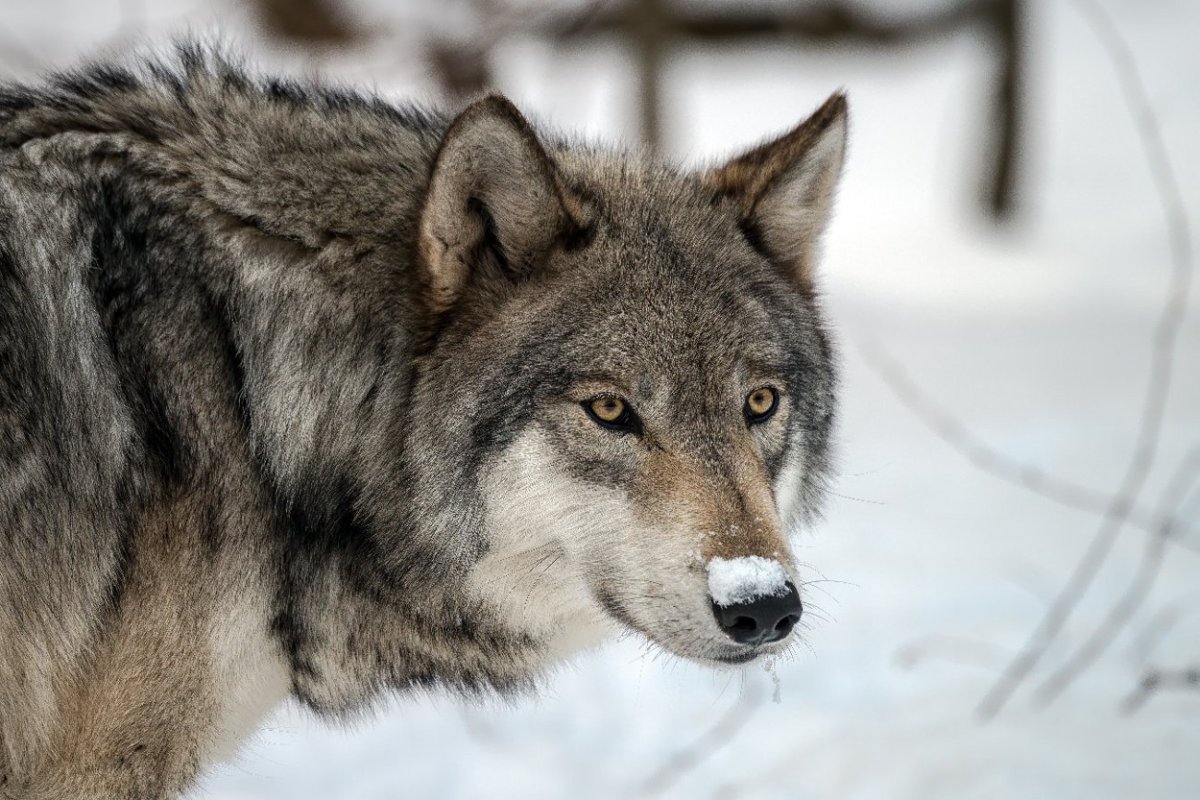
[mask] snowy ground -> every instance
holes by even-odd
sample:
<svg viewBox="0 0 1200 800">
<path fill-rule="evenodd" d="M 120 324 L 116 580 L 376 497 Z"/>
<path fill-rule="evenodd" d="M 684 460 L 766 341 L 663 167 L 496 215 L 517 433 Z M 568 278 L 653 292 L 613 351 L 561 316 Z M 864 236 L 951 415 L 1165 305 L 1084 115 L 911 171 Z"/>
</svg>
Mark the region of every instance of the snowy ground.
<svg viewBox="0 0 1200 800">
<path fill-rule="evenodd" d="M 1200 691 L 1161 693 L 1131 718 L 1117 709 L 1140 675 L 1138 635 L 1170 608 L 1179 620 L 1150 656 L 1166 667 L 1200 664 L 1200 555 L 1175 547 L 1151 600 L 1108 654 L 1054 705 L 1039 710 L 1024 688 L 993 723 L 981 725 L 973 711 L 1008 657 L 1021 645 L 1098 525 L 1095 517 L 1063 508 L 974 470 L 904 407 L 864 357 L 864 349 L 882 350 L 993 448 L 1089 487 L 1108 491 L 1120 481 L 1132 446 L 1149 360 L 1151 327 L 1163 301 L 1170 263 L 1160 205 L 1111 65 L 1074 4 L 1033 2 L 1034 60 L 1023 218 L 1007 231 L 990 229 L 969 210 L 982 101 L 975 90 L 990 61 L 980 44 L 965 36 L 899 56 L 862 52 L 796 53 L 789 49 L 681 53 L 669 79 L 671 152 L 684 160 L 712 159 L 792 124 L 838 86 L 849 90 L 854 120 L 850 163 L 823 270 L 828 304 L 841 338 L 845 377 L 840 478 L 825 521 L 800 535 L 797 548 L 812 577 L 809 646 L 778 667 L 779 699 L 764 669 L 719 673 L 656 656 L 629 640 L 582 658 L 553 677 L 540 698 L 469 709 L 445 697 L 406 698 L 350 730 L 332 729 L 288 707 L 232 763 L 216 770 L 194 795 L 212 800 L 305 800 L 309 798 L 956 798 L 1192 798 L 1200 796 Z M 1105 0 L 1137 57 L 1192 217 L 1200 206 L 1200 3 Z M 599 46 L 568 54 L 528 41 L 504 50 L 500 85 L 539 116 L 596 137 L 628 137 L 633 106 L 619 51 Z M 1183 330 L 1166 426 L 1145 503 L 1152 506 L 1177 463 L 1200 439 L 1200 315 L 1192 312 Z M 1047 660 L 1051 669 L 1092 630 L 1131 579 L 1146 536 L 1127 528 L 1111 561 Z M 64 60 L 105 34 L 77 24 L 67 2 L 18 2 L 0 34 L 64 42 L 43 57 Z M 334 62 L 329 67 L 397 93 L 420 89 L 419 74 L 394 67 L 383 76 Z M 172 3 L 154 7 L 155 31 L 174 30 L 181 10 L 194 27 L 206 28 L 213 12 Z"/>
</svg>

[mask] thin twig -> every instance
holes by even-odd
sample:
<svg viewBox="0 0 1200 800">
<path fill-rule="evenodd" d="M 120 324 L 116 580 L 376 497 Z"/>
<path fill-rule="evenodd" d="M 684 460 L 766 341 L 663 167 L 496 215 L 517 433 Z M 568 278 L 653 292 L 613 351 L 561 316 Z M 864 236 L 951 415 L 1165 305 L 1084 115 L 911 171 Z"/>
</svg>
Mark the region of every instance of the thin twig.
<svg viewBox="0 0 1200 800">
<path fill-rule="evenodd" d="M 1191 247 L 1186 209 L 1155 116 L 1130 49 L 1107 14 L 1091 0 L 1074 0 L 1098 37 L 1112 61 L 1128 105 L 1136 123 L 1163 208 L 1172 256 L 1172 267 L 1167 295 L 1153 333 L 1150 369 L 1135 445 L 1124 475 L 1101 524 L 1068 579 L 1027 641 L 985 696 L 978 709 L 982 719 L 994 718 L 1042 659 L 1108 557 L 1153 466 L 1158 448 L 1171 383 L 1179 329 L 1184 319 L 1191 280 Z"/>
<path fill-rule="evenodd" d="M 751 719 L 763 704 L 763 691 L 756 681 L 752 681 L 737 702 L 721 716 L 713 726 L 700 735 L 693 743 L 675 754 L 643 783 L 639 792 L 641 796 L 659 796 L 676 783 L 688 772 L 730 741 Z"/>
<path fill-rule="evenodd" d="M 1123 713 L 1130 715 L 1137 712 L 1150 698 L 1154 694 L 1164 689 L 1177 689 L 1200 690 L 1200 666 L 1182 669 L 1170 670 L 1150 669 L 1144 674 L 1137 687 L 1122 701 L 1121 708 Z"/>
<path fill-rule="evenodd" d="M 1051 703 L 1102 655 L 1143 605 L 1159 576 L 1164 560 L 1167 543 L 1175 533 L 1171 520 L 1179 516 L 1187 517 L 1191 514 L 1193 504 L 1200 505 L 1200 491 L 1195 491 L 1189 500 L 1186 492 L 1200 474 L 1200 446 L 1191 450 L 1178 467 L 1163 496 L 1160 506 L 1163 510 L 1164 519 L 1157 534 L 1146 537 L 1140 562 L 1133 578 L 1124 592 L 1082 645 L 1042 683 L 1034 696 L 1042 705 Z"/>
<path fill-rule="evenodd" d="M 1148 664 L 1158 646 L 1178 622 L 1181 615 L 1179 602 L 1175 602 L 1167 605 L 1159 610 L 1142 626 L 1142 630 L 1137 634 L 1131 648 L 1139 666 L 1144 667 Z"/>
<path fill-rule="evenodd" d="M 1077 484 L 1034 465 L 1023 463 L 990 446 L 972 432 L 968 426 L 940 405 L 908 376 L 898 363 L 875 344 L 865 339 L 858 339 L 857 348 L 867 363 L 907 408 L 942 440 L 979 470 L 998 479 L 1068 508 L 1102 517 L 1111 501 L 1103 492 Z M 1160 521 L 1151 509 L 1134 503 L 1129 510 L 1129 522 L 1149 533 L 1154 533 Z M 1200 555 L 1200 544 L 1189 540 L 1176 538 L 1171 542 Z M 1178 530 L 1186 521 L 1172 520 Z"/>
</svg>

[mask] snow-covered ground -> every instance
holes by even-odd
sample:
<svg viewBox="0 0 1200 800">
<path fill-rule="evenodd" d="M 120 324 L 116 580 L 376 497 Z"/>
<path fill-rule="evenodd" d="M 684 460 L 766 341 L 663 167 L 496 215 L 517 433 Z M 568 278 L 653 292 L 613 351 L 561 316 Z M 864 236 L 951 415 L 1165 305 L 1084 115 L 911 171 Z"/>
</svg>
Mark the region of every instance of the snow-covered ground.
<svg viewBox="0 0 1200 800">
<path fill-rule="evenodd" d="M 905 53 L 799 52 L 787 47 L 684 51 L 674 59 L 668 83 L 670 151 L 681 160 L 713 159 L 791 125 L 839 86 L 850 93 L 853 121 L 850 160 L 823 270 L 828 305 L 841 340 L 844 374 L 840 477 L 825 520 L 796 540 L 808 576 L 806 647 L 773 671 L 715 672 L 650 653 L 631 639 L 580 658 L 551 678 L 541 696 L 478 708 L 441 696 L 398 699 L 376 717 L 341 730 L 284 708 L 237 758 L 207 778 L 194 796 L 214 800 L 438 798 L 1196 798 L 1200 790 L 1200 691 L 1163 692 L 1130 717 L 1118 711 L 1148 657 L 1138 638 L 1168 615 L 1176 622 L 1148 656 L 1164 668 L 1200 664 L 1200 554 L 1175 547 L 1148 603 L 1101 661 L 1049 708 L 1037 708 L 1026 686 L 989 725 L 973 713 L 1002 666 L 1028 636 L 1099 524 L 1095 516 L 1062 508 L 974 469 L 902 405 L 864 355 L 882 352 L 991 447 L 1085 486 L 1108 492 L 1121 481 L 1133 444 L 1148 369 L 1152 326 L 1162 305 L 1171 263 L 1160 204 L 1113 67 L 1073 2 L 1032 2 L 1031 90 L 1022 216 L 1005 231 L 981 223 L 972 206 L 984 101 L 977 90 L 991 63 L 984 45 L 966 35 Z M 1194 224 L 1200 202 L 1200 5 L 1189 0 L 1103 0 L 1135 52 Z M 633 82 L 617 49 L 597 45 L 567 53 L 528 40 L 505 46 L 499 64 L 500 86 L 543 119 L 600 138 L 630 136 Z M 1153 475 L 1141 502 L 1152 507 L 1180 459 L 1200 441 L 1200 313 L 1190 313 L 1181 335 L 1172 396 Z M 92 2 L 3 0 L 0 39 L 61 43 L 38 54 L 59 64 L 107 34 Z M 1130 527 L 1030 687 L 1090 633 L 1132 579 L 1146 534 Z M 352 65 L 331 60 L 326 67 L 400 96 L 423 91 L 419 73 L 378 59 Z M 210 26 L 215 12 L 202 5 L 148 5 L 157 32 Z M 264 62 L 305 68 L 287 55 L 265 54 Z M 244 19 L 220 5 L 236 35 Z"/>
</svg>

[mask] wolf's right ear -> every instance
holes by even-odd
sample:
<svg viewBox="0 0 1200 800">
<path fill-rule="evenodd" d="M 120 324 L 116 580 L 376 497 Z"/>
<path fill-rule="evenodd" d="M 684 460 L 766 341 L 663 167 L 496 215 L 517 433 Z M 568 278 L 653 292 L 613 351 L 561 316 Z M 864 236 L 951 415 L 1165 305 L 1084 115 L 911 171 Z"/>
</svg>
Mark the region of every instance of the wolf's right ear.
<svg viewBox="0 0 1200 800">
<path fill-rule="evenodd" d="M 564 186 L 555 165 L 538 140 L 530 125 L 510 101 L 494 94 L 472 103 L 450 124 L 436 155 L 419 223 L 418 244 L 427 305 L 434 313 L 447 309 L 458 299 L 472 272 L 485 258 L 492 258 L 509 274 L 523 275 L 536 265 L 556 242 L 584 226 L 582 203 Z"/>
<path fill-rule="evenodd" d="M 734 199 L 741 217 L 743 227 L 758 247 L 788 271 L 797 285 L 811 286 L 813 266 L 820 238 L 828 222 L 845 152 L 847 121 L 847 103 L 844 94 L 835 93 L 806 120 L 789 132 L 703 174 L 700 180 L 715 196 Z"/>
</svg>

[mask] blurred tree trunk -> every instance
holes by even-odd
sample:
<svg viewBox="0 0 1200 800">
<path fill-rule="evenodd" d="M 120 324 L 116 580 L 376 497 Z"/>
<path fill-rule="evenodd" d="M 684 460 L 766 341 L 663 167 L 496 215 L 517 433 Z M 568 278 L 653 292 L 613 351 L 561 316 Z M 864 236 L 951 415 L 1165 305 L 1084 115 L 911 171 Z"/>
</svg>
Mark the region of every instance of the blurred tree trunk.
<svg viewBox="0 0 1200 800">
<path fill-rule="evenodd" d="M 796 3 L 792 9 L 739 6 L 735 3 L 696 11 L 669 0 L 631 0 L 621 3 L 608 2 L 584 25 L 567 25 L 552 34 L 561 40 L 600 35 L 614 36 L 631 44 L 639 71 L 641 132 L 645 145 L 654 152 L 662 148 L 661 89 L 665 49 L 676 44 L 745 44 L 757 39 L 784 38 L 801 45 L 830 44 L 901 48 L 925 43 L 973 26 L 996 43 L 999 65 L 991 95 L 986 153 L 983 168 L 983 199 L 988 213 L 997 221 L 1010 217 L 1014 206 L 1016 158 L 1020 145 L 1024 47 L 1020 0 L 970 0 L 900 19 L 875 18 L 839 1 Z"/>
<path fill-rule="evenodd" d="M 350 22 L 338 0 L 252 0 L 259 21 L 265 32 L 273 38 L 290 41 L 299 45 L 343 45 L 353 42 L 359 38 L 358 32 Z"/>
<path fill-rule="evenodd" d="M 638 77 L 640 132 L 644 144 L 651 152 L 660 152 L 663 140 L 662 89 L 666 56 L 672 46 L 703 44 L 748 44 L 758 40 L 783 39 L 801 46 L 853 45 L 895 49 L 914 47 L 973 27 L 995 44 L 997 66 L 992 85 L 979 91 L 988 98 L 988 119 L 983 127 L 986 139 L 981 160 L 980 197 L 986 211 L 996 222 L 1005 220 L 1014 213 L 1017 164 L 1022 138 L 1022 112 L 1025 48 L 1021 0 L 966 0 L 904 17 L 878 17 L 863 13 L 854 5 L 837 0 L 797 2 L 790 7 L 745 7 L 734 2 L 697 8 L 669 0 L 598 0 L 581 12 L 538 19 L 521 25 L 517 10 L 495 0 L 475 0 L 485 34 L 469 42 L 433 41 L 427 50 L 430 66 L 446 94 L 458 102 L 491 88 L 490 54 L 503 37 L 517 30 L 535 30 L 553 41 L 568 42 L 599 37 L 614 38 L 629 46 Z"/>
</svg>

